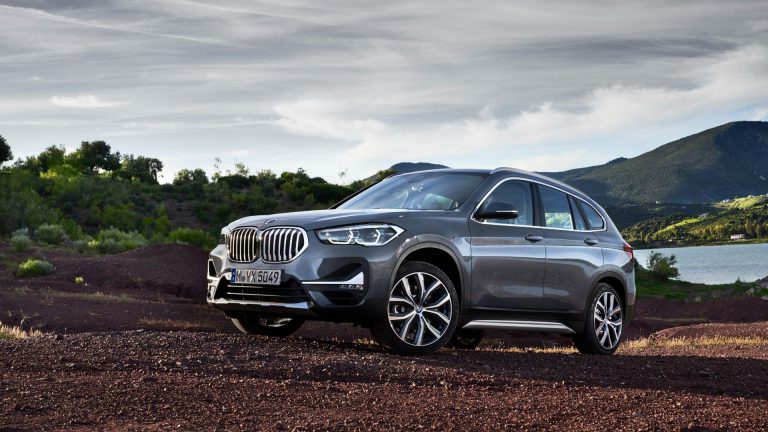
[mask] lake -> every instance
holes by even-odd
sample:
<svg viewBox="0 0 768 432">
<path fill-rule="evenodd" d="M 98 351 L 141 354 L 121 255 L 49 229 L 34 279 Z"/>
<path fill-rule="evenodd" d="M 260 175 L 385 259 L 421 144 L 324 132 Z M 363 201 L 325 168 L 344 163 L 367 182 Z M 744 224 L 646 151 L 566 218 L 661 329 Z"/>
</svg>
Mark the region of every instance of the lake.
<svg viewBox="0 0 768 432">
<path fill-rule="evenodd" d="M 738 277 L 741 281 L 750 282 L 768 276 L 768 243 L 752 244 L 684 247 L 676 248 L 660 248 L 644 250 L 635 250 L 635 256 L 642 266 L 647 267 L 647 259 L 652 251 L 660 252 L 665 255 L 676 255 L 678 263 L 677 267 L 680 273 L 679 279 L 691 282 L 711 284 L 733 283 Z"/>
</svg>

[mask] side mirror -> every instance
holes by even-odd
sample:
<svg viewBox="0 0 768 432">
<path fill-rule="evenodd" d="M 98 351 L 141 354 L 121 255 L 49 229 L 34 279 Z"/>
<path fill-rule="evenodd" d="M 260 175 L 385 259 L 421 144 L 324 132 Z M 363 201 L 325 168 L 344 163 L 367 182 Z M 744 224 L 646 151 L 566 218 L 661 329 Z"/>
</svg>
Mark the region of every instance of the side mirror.
<svg viewBox="0 0 768 432">
<path fill-rule="evenodd" d="M 489 202 L 480 208 L 475 215 L 475 219 L 516 219 L 519 215 L 518 210 L 510 203 L 495 201 L 497 202 Z"/>
</svg>

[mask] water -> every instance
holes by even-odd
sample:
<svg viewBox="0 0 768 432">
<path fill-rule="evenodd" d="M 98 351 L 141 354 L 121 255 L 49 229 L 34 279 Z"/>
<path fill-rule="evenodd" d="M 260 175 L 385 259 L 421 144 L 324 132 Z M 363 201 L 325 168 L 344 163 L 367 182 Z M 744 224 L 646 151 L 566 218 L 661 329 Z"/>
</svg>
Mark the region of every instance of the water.
<svg viewBox="0 0 768 432">
<path fill-rule="evenodd" d="M 677 257 L 677 267 L 680 273 L 679 279 L 686 281 L 699 283 L 714 284 L 733 283 L 737 278 L 748 283 L 768 276 L 768 243 L 756 244 L 682 247 L 678 248 L 661 248 L 645 250 L 635 250 L 635 256 L 643 267 L 647 267 L 647 259 L 652 251 L 659 252 L 667 256 L 673 254 Z"/>
</svg>

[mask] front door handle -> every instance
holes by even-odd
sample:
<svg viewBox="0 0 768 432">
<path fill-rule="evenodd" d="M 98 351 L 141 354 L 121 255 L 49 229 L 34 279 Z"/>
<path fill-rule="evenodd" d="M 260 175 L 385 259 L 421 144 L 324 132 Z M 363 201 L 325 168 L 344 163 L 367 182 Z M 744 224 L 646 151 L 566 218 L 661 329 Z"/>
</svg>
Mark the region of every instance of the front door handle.
<svg viewBox="0 0 768 432">
<path fill-rule="evenodd" d="M 600 242 L 596 239 L 592 238 L 588 238 L 584 240 L 584 243 L 591 246 L 597 245 Z"/>
<path fill-rule="evenodd" d="M 525 238 L 527 241 L 535 243 L 539 242 L 543 240 L 543 237 L 539 235 L 530 234 L 525 237 Z"/>
</svg>

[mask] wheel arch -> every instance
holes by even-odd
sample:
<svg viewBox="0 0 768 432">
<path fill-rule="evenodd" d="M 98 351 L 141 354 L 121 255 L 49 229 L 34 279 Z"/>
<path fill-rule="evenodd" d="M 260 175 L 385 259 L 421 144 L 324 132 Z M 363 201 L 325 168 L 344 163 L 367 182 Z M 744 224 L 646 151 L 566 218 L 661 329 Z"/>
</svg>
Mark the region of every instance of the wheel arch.
<svg viewBox="0 0 768 432">
<path fill-rule="evenodd" d="M 401 254 L 396 263 L 390 279 L 389 287 L 393 286 L 398 271 L 403 264 L 410 261 L 423 261 L 434 265 L 441 269 L 451 280 L 454 285 L 460 304 L 465 296 L 463 292 L 466 286 L 464 272 L 454 251 L 449 247 L 440 243 L 434 242 L 423 242 L 410 247 Z"/>
</svg>

